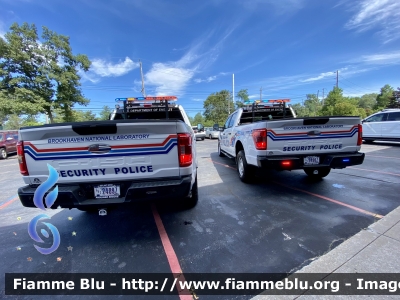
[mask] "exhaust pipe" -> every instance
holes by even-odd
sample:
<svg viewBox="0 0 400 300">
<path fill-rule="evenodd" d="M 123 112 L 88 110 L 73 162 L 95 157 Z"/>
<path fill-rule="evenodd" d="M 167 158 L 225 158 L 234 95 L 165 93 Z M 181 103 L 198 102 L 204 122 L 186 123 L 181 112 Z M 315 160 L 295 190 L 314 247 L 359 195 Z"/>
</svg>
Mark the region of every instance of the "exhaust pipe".
<svg viewBox="0 0 400 300">
<path fill-rule="evenodd" d="M 106 216 L 107 214 L 107 209 L 105 208 L 101 209 L 99 209 L 99 216 Z"/>
</svg>

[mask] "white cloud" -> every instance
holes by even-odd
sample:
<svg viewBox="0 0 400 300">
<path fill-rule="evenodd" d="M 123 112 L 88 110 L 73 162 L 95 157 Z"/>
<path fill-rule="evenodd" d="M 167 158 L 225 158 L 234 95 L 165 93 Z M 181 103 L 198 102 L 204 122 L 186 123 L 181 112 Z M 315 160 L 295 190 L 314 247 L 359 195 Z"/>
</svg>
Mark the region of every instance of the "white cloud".
<svg viewBox="0 0 400 300">
<path fill-rule="evenodd" d="M 400 62 L 400 51 L 397 52 L 387 53 L 369 55 L 365 55 L 361 57 L 360 62 L 362 62 L 368 64 L 378 64 L 382 65 L 391 64 L 399 64 Z"/>
<path fill-rule="evenodd" d="M 187 85 L 194 76 L 194 75 L 207 68 L 216 61 L 222 48 L 222 45 L 231 34 L 237 25 L 234 25 L 227 30 L 223 36 L 219 38 L 217 43 L 212 47 L 207 47 L 208 50 L 205 50 L 207 41 L 209 40 L 214 33 L 212 32 L 198 40 L 178 61 L 162 62 L 153 63 L 152 67 L 145 75 L 145 82 L 146 90 L 148 86 L 153 87 L 156 95 L 175 95 L 179 96 L 184 94 L 184 91 Z M 212 81 L 216 79 L 218 75 L 214 75 L 204 79 L 196 79 L 195 82 Z M 226 74 L 221 72 L 220 74 Z"/>
<path fill-rule="evenodd" d="M 215 76 L 209 76 L 209 77 L 204 79 L 196 78 L 194 81 L 197 83 L 206 82 L 210 82 L 216 80 L 217 76 L 213 75 Z"/>
<path fill-rule="evenodd" d="M 184 89 L 188 82 L 194 75 L 194 70 L 189 68 L 178 67 L 176 63 L 172 62 L 170 63 L 154 63 L 150 71 L 146 73 L 145 77 L 145 81 L 146 87 L 148 84 L 155 87 L 156 95 L 178 95 L 182 94 Z"/>
<path fill-rule="evenodd" d="M 316 76 L 307 78 L 305 79 L 301 79 L 298 81 L 305 83 L 317 81 L 322 80 L 327 78 L 332 79 L 336 76 L 336 71 L 331 71 L 327 72 L 323 72 Z M 363 68 L 361 69 L 357 67 L 353 66 L 348 66 L 350 67 L 346 67 L 339 69 L 338 68 L 339 74 L 340 75 L 342 75 L 347 76 L 365 72 L 371 70 L 371 68 Z"/>
<path fill-rule="evenodd" d="M 299 81 L 301 82 L 310 82 L 317 81 L 323 79 L 327 77 L 331 77 L 336 74 L 336 72 L 332 72 L 333 71 L 329 72 L 324 72 L 319 74 L 318 76 L 309 78 L 302 80 Z"/>
<path fill-rule="evenodd" d="M 379 29 L 377 33 L 385 44 L 400 38 L 400 0 L 359 0 L 353 5 L 353 9 L 357 11 L 350 20 L 346 23 L 345 28 L 362 32 L 375 28 Z"/>
<path fill-rule="evenodd" d="M 90 70 L 96 74 L 102 77 L 118 77 L 126 74 L 132 70 L 139 67 L 139 63 L 134 62 L 128 57 L 126 57 L 124 61 L 114 64 L 103 59 L 93 59 L 92 62 L 91 68 Z"/>
</svg>

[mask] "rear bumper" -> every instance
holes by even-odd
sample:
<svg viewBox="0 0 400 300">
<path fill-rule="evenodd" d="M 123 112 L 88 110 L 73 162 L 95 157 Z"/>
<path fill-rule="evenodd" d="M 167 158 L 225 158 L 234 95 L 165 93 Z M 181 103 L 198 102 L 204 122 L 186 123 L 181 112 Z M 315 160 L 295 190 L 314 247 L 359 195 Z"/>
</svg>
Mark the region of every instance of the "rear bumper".
<svg viewBox="0 0 400 300">
<path fill-rule="evenodd" d="M 338 169 L 343 168 L 354 165 L 358 165 L 363 163 L 366 154 L 359 152 L 353 153 L 344 153 L 316 155 L 306 155 L 284 156 L 266 157 L 268 156 L 258 156 L 257 161 L 258 167 L 262 168 L 280 170 L 289 170 L 309 168 L 323 167 L 338 168 Z M 319 156 L 320 164 L 314 165 L 304 165 L 304 158 L 307 156 Z M 282 162 L 291 162 L 285 165 Z"/>
<path fill-rule="evenodd" d="M 58 185 L 58 194 L 57 199 L 51 208 L 56 208 L 60 206 L 63 208 L 73 208 L 93 206 L 112 206 L 127 203 L 131 203 L 147 201 L 154 201 L 168 199 L 174 200 L 188 195 L 191 187 L 191 175 L 182 177 L 162 179 L 151 181 L 132 181 L 110 182 L 103 182 L 79 184 Z M 116 184 L 120 185 L 120 192 L 121 194 L 119 198 L 97 199 L 94 196 L 94 185 L 103 184 L 108 183 Z M 33 197 L 37 187 L 27 185 L 18 189 L 18 195 L 23 206 L 28 207 L 35 207 L 33 201 Z"/>
</svg>

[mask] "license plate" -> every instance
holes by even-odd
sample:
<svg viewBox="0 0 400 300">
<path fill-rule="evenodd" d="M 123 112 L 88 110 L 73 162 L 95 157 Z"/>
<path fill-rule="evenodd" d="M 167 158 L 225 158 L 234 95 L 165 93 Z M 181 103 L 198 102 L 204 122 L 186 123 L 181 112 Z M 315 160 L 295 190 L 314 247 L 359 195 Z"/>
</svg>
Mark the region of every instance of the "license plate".
<svg viewBox="0 0 400 300">
<path fill-rule="evenodd" d="M 99 199 L 100 198 L 118 198 L 120 195 L 120 187 L 119 185 L 109 184 L 103 184 L 105 185 L 100 185 L 94 186 L 94 192 L 95 198 Z"/>
<path fill-rule="evenodd" d="M 308 157 L 304 157 L 304 165 L 315 165 L 319 164 L 319 158 L 320 160 L 319 156 L 306 156 Z"/>
</svg>

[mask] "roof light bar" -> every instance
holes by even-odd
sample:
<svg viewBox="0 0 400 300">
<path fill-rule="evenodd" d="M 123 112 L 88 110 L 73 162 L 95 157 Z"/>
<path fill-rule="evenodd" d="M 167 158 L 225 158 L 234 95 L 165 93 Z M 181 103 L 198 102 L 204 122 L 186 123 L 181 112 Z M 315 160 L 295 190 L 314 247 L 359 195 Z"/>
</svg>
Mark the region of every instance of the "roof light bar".
<svg viewBox="0 0 400 300">
<path fill-rule="evenodd" d="M 244 104 L 251 104 L 256 103 L 254 104 L 265 103 L 279 103 L 290 102 L 290 99 L 272 99 L 270 100 L 249 100 L 244 102 Z"/>
<path fill-rule="evenodd" d="M 153 97 L 134 97 L 120 98 L 116 98 L 115 100 L 116 102 L 123 101 L 167 101 L 177 101 L 177 97 L 175 96 L 155 96 Z"/>
</svg>

